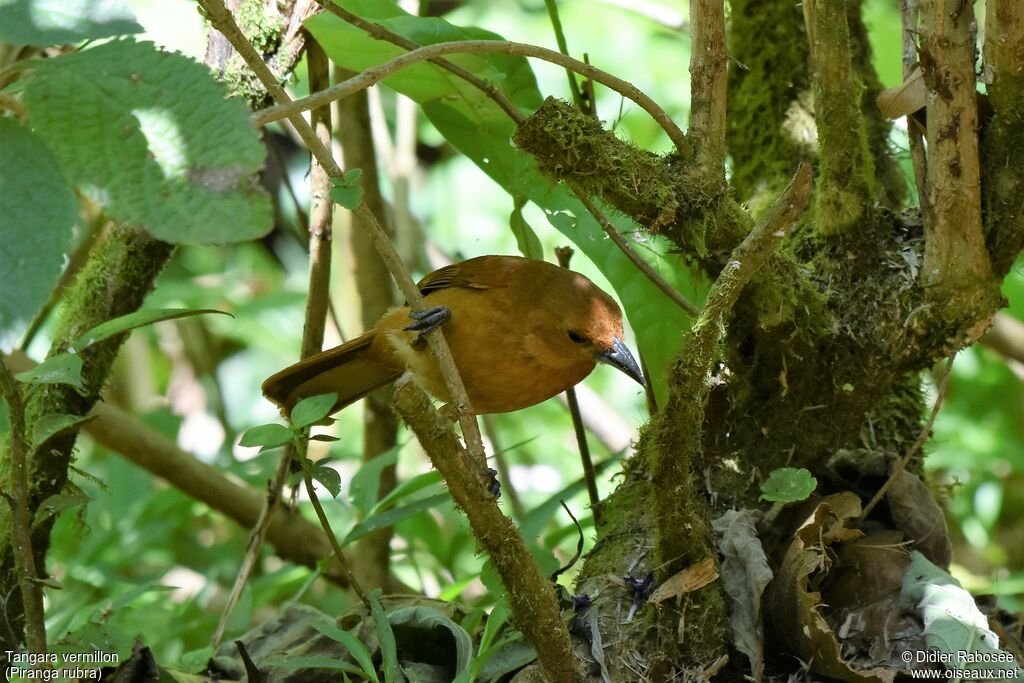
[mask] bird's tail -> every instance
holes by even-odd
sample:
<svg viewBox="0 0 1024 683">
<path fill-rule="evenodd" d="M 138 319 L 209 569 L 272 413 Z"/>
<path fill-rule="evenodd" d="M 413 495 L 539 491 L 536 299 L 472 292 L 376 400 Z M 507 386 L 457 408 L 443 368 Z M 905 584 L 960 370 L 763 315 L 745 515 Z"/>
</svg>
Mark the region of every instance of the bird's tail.
<svg viewBox="0 0 1024 683">
<path fill-rule="evenodd" d="M 342 345 L 312 356 L 280 371 L 267 379 L 262 386 L 263 394 L 288 414 L 298 401 L 309 396 L 334 392 L 339 395 L 334 410 L 343 408 L 378 388 L 396 380 L 403 370 L 383 362 L 374 351 L 372 344 L 376 333 L 372 331 Z"/>
</svg>

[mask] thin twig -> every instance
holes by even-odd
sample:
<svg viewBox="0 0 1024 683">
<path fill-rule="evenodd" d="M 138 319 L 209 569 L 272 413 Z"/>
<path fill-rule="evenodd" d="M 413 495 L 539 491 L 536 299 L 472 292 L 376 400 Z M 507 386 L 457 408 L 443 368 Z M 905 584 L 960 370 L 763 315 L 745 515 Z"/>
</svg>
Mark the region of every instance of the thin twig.
<svg viewBox="0 0 1024 683">
<path fill-rule="evenodd" d="M 22 596 L 26 640 L 29 652 L 46 653 L 46 637 L 43 594 L 37 571 L 31 536 L 31 518 L 29 510 L 29 483 L 25 409 L 21 388 L 4 359 L 0 355 L 0 393 L 6 400 L 9 414 L 10 432 L 8 443 L 10 474 L 4 495 L 11 507 L 12 539 L 15 545 L 13 554 L 18 581 Z"/>
<path fill-rule="evenodd" d="M 318 4 L 330 13 L 361 29 L 373 37 L 396 45 L 411 51 L 422 47 L 422 45 L 390 31 L 382 25 L 368 21 L 346 10 L 330 0 L 315 0 Z M 466 70 L 443 58 L 431 58 L 430 62 L 461 78 L 481 91 L 495 102 L 516 124 L 525 118 L 521 111 L 506 97 L 499 88 L 483 80 Z"/>
<path fill-rule="evenodd" d="M 935 401 L 928 419 L 925 425 L 907 452 L 897 463 L 889 477 L 863 509 L 857 521 L 862 522 L 878 504 L 886 494 L 893 483 L 905 469 L 911 458 L 917 453 L 929 436 L 935 420 L 943 402 L 950 380 L 952 367 L 955 356 L 950 356 L 945 367 L 945 373 L 940 382 Z"/>
<path fill-rule="evenodd" d="M 347 573 L 350 586 L 356 593 L 367 609 L 372 611 L 370 603 L 365 592 L 360 585 L 346 563 L 343 552 L 315 491 L 310 467 L 307 461 L 304 471 L 304 480 L 307 491 L 319 521 L 337 560 Z"/>
<path fill-rule="evenodd" d="M 922 132 L 919 125 L 912 114 L 907 114 L 906 119 L 909 146 L 916 189 L 922 214 L 926 216 L 928 212 L 927 161 Z M 916 38 L 916 21 L 917 15 L 916 0 L 900 0 L 899 4 L 901 13 L 903 78 L 906 82 L 918 61 Z"/>
<path fill-rule="evenodd" d="M 333 204 L 329 197 L 330 181 L 322 165 L 314 157 L 311 161 L 310 183 L 311 205 L 308 230 L 309 234 L 310 271 L 300 359 L 308 358 L 321 350 L 329 305 Z M 285 478 L 298 449 L 289 444 L 282 451 L 256 526 L 251 530 L 245 557 L 223 610 L 214 636 L 213 647 L 217 647 L 222 639 L 232 612 L 256 563 L 274 511 L 280 500 Z M 307 41 L 307 58 L 311 91 L 329 86 L 329 64 L 325 53 L 314 40 Z M 324 146 L 330 145 L 332 134 L 329 104 L 311 111 L 311 119 L 316 137 Z M 347 565 L 339 554 L 339 561 L 347 572 Z M 336 542 L 333 537 L 329 537 L 332 547 Z M 298 450 L 305 450 L 304 442 Z"/>
<path fill-rule="evenodd" d="M 357 76 L 334 86 L 328 90 L 296 101 L 278 100 L 288 104 L 279 104 L 254 113 L 250 119 L 253 125 L 259 126 L 295 115 L 365 88 L 408 66 L 442 55 L 460 53 L 507 54 L 538 58 L 562 66 L 600 83 L 631 100 L 650 114 L 666 133 L 679 152 L 688 149 L 689 144 L 684 133 L 654 100 L 630 83 L 609 73 L 547 48 L 516 42 L 492 40 L 473 40 L 440 43 L 422 47 L 366 70 Z M 214 0 L 201 0 L 206 3 Z"/>
<path fill-rule="evenodd" d="M 600 498 L 596 482 L 596 476 L 589 446 L 575 389 L 571 386 L 566 392 L 566 398 L 572 421 L 583 468 L 585 482 L 595 523 L 598 524 L 600 520 Z M 573 252 L 571 247 L 559 247 L 555 251 L 560 267 L 568 268 Z"/>
<path fill-rule="evenodd" d="M 448 391 L 459 417 L 467 447 L 482 477 L 486 476 L 487 466 L 480 433 L 462 380 L 441 329 L 427 333 L 426 338 L 444 377 Z M 240 30 L 221 0 L 200 0 L 215 27 L 226 35 L 239 53 L 277 102 L 287 105 L 292 101 L 262 59 Z M 363 203 L 354 210 L 355 215 L 371 233 L 375 246 L 411 307 L 418 311 L 424 309 L 423 297 L 383 228 Z M 340 179 L 345 175 L 327 147 L 317 139 L 312 129 L 299 112 L 288 115 L 288 120 L 313 154 L 332 178 Z"/>
<path fill-rule="evenodd" d="M 560 19 L 556 0 L 544 0 L 545 4 L 552 26 L 559 49 L 563 55 L 570 56 L 563 28 Z M 575 106 L 582 111 L 586 111 L 583 105 L 583 96 L 575 77 L 572 71 L 567 68 L 566 73 L 568 80 L 570 90 Z"/>
<path fill-rule="evenodd" d="M 595 219 L 604 231 L 635 266 L 660 290 L 671 300 L 692 317 L 696 317 L 699 313 L 699 309 L 684 297 L 667 282 L 642 258 L 634 251 L 603 212 L 589 197 L 586 192 L 574 181 L 566 180 L 564 181 Z"/>
</svg>

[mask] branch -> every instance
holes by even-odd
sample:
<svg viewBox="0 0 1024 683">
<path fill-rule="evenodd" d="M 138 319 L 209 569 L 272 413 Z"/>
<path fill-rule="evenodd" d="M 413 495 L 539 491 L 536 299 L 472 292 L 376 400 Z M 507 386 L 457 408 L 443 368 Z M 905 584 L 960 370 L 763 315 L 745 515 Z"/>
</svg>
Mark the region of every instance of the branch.
<svg viewBox="0 0 1024 683">
<path fill-rule="evenodd" d="M 1024 55 L 1024 8 L 1018 0 L 989 0 L 986 7 L 985 40 L 984 44 L 985 74 L 992 79 L 987 89 L 997 116 L 1007 125 L 1020 125 L 1024 120 Z"/>
<path fill-rule="evenodd" d="M 435 467 L 444 477 L 454 501 L 467 517 L 475 537 L 496 568 L 508 593 L 515 624 L 537 651 L 538 661 L 549 681 L 571 683 L 575 681 L 575 662 L 566 625 L 562 620 L 554 586 L 541 575 L 515 524 L 501 512 L 495 497 L 482 486 L 471 468 L 466 467 L 469 457 L 450 428 L 432 408 L 430 398 L 413 382 L 400 382 L 394 396 L 396 409 L 416 435 Z"/>
<path fill-rule="evenodd" d="M 696 306 L 684 297 L 667 282 L 642 258 L 633 250 L 600 208 L 590 199 L 587 192 L 576 182 L 566 178 L 565 182 L 578 199 L 587 209 L 613 242 L 640 271 L 646 277 L 673 302 L 692 317 L 696 317 L 699 312 Z"/>
<path fill-rule="evenodd" d="M 315 0 L 319 5 L 328 12 L 361 29 L 376 39 L 386 41 L 411 51 L 423 46 L 391 31 L 380 24 L 368 21 L 344 9 L 330 0 Z M 515 123 L 521 121 L 524 117 L 520 111 L 502 92 L 499 88 L 485 81 L 466 70 L 443 58 L 433 58 L 428 61 L 450 72 L 476 87 L 494 101 Z"/>
<path fill-rule="evenodd" d="M 25 635 L 29 652 L 44 654 L 47 649 L 43 595 L 36 566 L 31 537 L 32 514 L 29 508 L 29 483 L 25 409 L 21 388 L 4 359 L 0 356 L 0 394 L 6 400 L 9 414 L 10 432 L 8 443 L 9 462 L 10 470 L 4 493 L 11 510 L 11 534 L 14 545 L 13 557 L 22 599 L 25 621 Z"/>
<path fill-rule="evenodd" d="M 683 352 L 677 360 L 673 374 L 680 379 L 671 385 L 668 406 L 656 419 L 673 421 L 669 433 L 678 435 L 679 444 L 662 445 L 652 467 L 652 480 L 673 494 L 656 496 L 657 533 L 656 538 L 659 564 L 666 575 L 671 575 L 694 546 L 693 540 L 678 530 L 694 523 L 690 518 L 695 502 L 685 492 L 690 490 L 691 466 L 700 451 L 705 405 L 711 387 L 715 364 L 719 358 L 719 346 L 734 304 L 747 283 L 768 258 L 806 208 L 811 196 L 812 174 L 810 165 L 802 164 L 793 180 L 767 211 L 764 217 L 736 249 L 710 290 L 700 315 L 684 338 Z"/>
<path fill-rule="evenodd" d="M 915 183 L 918 195 L 919 204 L 923 213 L 927 214 L 929 210 L 927 203 L 928 198 L 927 185 L 927 160 L 921 128 L 909 113 L 906 117 L 909 146 Z M 903 78 L 905 83 L 911 78 L 913 73 L 918 67 L 916 38 L 917 28 L 917 0 L 899 0 L 901 13 Z"/>
<path fill-rule="evenodd" d="M 923 273 L 923 284 L 972 293 L 992 280 L 992 270 L 982 230 L 978 128 L 975 81 L 975 41 L 971 26 L 974 16 L 970 5 L 957 0 L 922 0 L 921 5 L 921 62 L 927 87 L 928 203 L 930 210 L 925 217 L 926 239 Z"/>
<path fill-rule="evenodd" d="M 819 0 L 804 5 L 812 51 L 815 120 L 818 133 L 819 179 L 816 197 L 816 224 L 820 233 L 828 235 L 842 234 L 857 224 L 874 204 L 874 163 L 868 153 L 867 131 L 862 109 L 864 87 L 853 68 L 850 35 L 845 0 Z"/>
<path fill-rule="evenodd" d="M 727 69 L 728 57 L 726 46 L 724 4 L 722 0 L 690 0 L 691 38 L 692 42 L 690 66 L 691 82 L 691 99 L 690 122 L 688 138 L 694 143 L 695 161 L 705 178 L 720 183 L 724 182 L 726 146 L 726 131 Z"/>
<path fill-rule="evenodd" d="M 323 166 L 314 157 L 311 161 L 310 180 L 311 206 L 308 229 L 309 237 L 310 271 L 300 355 L 300 360 L 321 352 L 330 300 L 329 295 L 330 285 L 333 203 L 330 198 L 330 180 Z M 255 526 L 251 530 L 244 559 L 225 604 L 212 640 L 213 648 L 219 646 L 233 611 L 254 568 L 273 513 L 280 501 L 282 490 L 292 462 L 296 459 L 296 448 L 289 442 L 281 453 Z M 310 91 L 329 87 L 329 64 L 325 53 L 317 42 L 310 40 L 306 52 Z M 324 106 L 311 111 L 311 123 L 318 141 L 325 146 L 331 145 L 332 135 L 330 106 Z M 298 449 L 304 453 L 309 433 L 304 432 Z M 332 547 L 336 548 L 336 539 L 328 535 Z M 341 565 L 345 566 L 342 555 L 338 551 L 337 556 Z M 362 596 L 357 584 L 350 580 L 353 588 Z"/>
<path fill-rule="evenodd" d="M 440 366 L 453 405 L 457 411 L 467 445 L 482 474 L 486 467 L 482 441 L 464 386 L 444 337 L 442 329 L 427 333 L 427 341 Z M 225 34 L 277 102 L 287 105 L 291 100 L 252 46 L 244 37 L 221 0 L 200 0 L 215 27 Z M 412 308 L 418 311 L 423 309 L 423 298 L 383 228 L 363 203 L 354 210 L 355 215 L 370 231 L 374 244 Z M 343 171 L 333 158 L 328 148 L 318 140 L 310 126 L 300 114 L 294 113 L 288 116 L 289 121 L 313 155 L 332 178 L 342 179 Z"/>
<path fill-rule="evenodd" d="M 259 126 L 294 115 L 366 88 L 407 66 L 446 54 L 463 53 L 507 54 L 538 58 L 559 65 L 600 83 L 630 99 L 650 114 L 666 133 L 681 154 L 690 147 L 685 135 L 662 108 L 648 96 L 630 83 L 606 72 L 555 51 L 532 45 L 507 41 L 487 40 L 472 40 L 447 42 L 421 47 L 365 71 L 353 78 L 338 84 L 327 90 L 287 104 L 281 104 L 256 112 L 251 119 L 254 125 Z M 202 0 L 205 4 L 216 0 Z M 288 101 L 274 97 L 282 103 Z"/>
</svg>

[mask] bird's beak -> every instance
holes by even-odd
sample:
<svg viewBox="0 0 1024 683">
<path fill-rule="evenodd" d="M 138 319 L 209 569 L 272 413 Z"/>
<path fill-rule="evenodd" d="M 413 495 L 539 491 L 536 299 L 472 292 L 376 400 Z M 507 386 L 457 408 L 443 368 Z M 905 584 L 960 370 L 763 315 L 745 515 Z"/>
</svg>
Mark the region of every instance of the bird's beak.
<svg viewBox="0 0 1024 683">
<path fill-rule="evenodd" d="M 642 386 L 646 387 L 646 382 L 638 364 L 628 348 L 621 339 L 615 338 L 610 349 L 597 355 L 597 361 L 608 364 L 618 369 L 637 382 Z"/>
</svg>

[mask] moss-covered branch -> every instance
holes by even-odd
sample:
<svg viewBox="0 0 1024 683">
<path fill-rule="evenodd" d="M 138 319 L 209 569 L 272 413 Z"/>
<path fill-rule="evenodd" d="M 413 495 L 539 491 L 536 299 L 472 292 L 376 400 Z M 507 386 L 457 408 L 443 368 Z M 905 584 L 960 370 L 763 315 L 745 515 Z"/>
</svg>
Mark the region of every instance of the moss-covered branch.
<svg viewBox="0 0 1024 683">
<path fill-rule="evenodd" d="M 690 66 L 691 90 L 690 127 L 687 135 L 693 146 L 695 162 L 709 183 L 724 182 L 726 144 L 726 96 L 728 55 L 726 49 L 724 0 L 691 0 L 690 7 L 691 36 L 692 42 Z"/>
<path fill-rule="evenodd" d="M 556 683 L 573 683 L 576 679 L 576 667 L 568 632 L 561 616 L 554 585 L 541 575 L 515 524 L 501 512 L 496 499 L 481 480 L 472 460 L 459 442 L 450 425 L 446 423 L 432 406 L 429 397 L 412 381 L 399 384 L 394 397 L 396 409 L 416 435 L 435 467 L 444 477 L 453 499 L 466 515 L 476 539 L 497 570 L 508 593 L 515 625 L 536 649 L 539 662 L 549 681 Z"/>
<path fill-rule="evenodd" d="M 822 235 L 840 234 L 855 226 L 874 203 L 874 169 L 867 142 L 866 124 L 862 111 L 864 87 L 853 68 L 850 36 L 845 0 L 819 0 L 805 4 L 809 26 L 813 24 L 812 60 L 814 65 L 814 110 L 818 136 L 819 180 L 816 198 L 816 227 Z"/>
<path fill-rule="evenodd" d="M 992 75 L 988 91 L 995 115 L 987 123 L 983 147 L 982 188 L 986 241 L 992 260 L 993 271 L 1000 277 L 1007 273 L 1024 247 L 1024 8 L 1018 0 L 990 0 L 986 8 L 985 41 L 985 73 Z"/>
<path fill-rule="evenodd" d="M 90 328 L 138 309 L 173 252 L 173 246 L 156 240 L 141 230 L 116 227 L 95 249 L 88 263 L 70 289 L 55 334 L 50 356 L 62 352 Z M 26 422 L 33 425 L 46 416 L 57 414 L 86 415 L 99 398 L 110 368 L 126 335 L 122 334 L 81 350 L 83 392 L 65 384 L 43 385 L 31 393 L 26 403 Z M 62 491 L 66 483 L 76 433 L 53 439 L 45 452 L 37 453 L 30 463 L 28 505 L 33 513 L 43 500 Z M 3 642 L 13 646 L 20 642 L 19 630 L 24 619 L 18 594 L 13 588 L 17 583 L 14 568 L 13 547 L 7 545 L 0 549 L 0 591 L 12 597 L 5 606 L 6 617 L 2 630 Z M 44 567 L 53 517 L 37 525 L 33 533 L 32 546 L 38 570 Z M 9 519 L 5 515 L 1 521 L 5 530 L 9 529 Z"/>
</svg>

